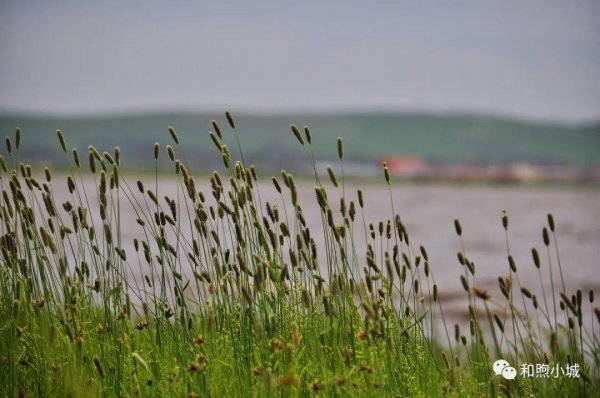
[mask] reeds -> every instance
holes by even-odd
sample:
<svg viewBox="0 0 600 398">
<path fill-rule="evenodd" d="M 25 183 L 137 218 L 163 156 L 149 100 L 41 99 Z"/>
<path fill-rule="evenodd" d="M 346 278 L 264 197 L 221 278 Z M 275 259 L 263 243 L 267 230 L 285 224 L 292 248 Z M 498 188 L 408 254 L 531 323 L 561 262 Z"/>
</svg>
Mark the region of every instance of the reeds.
<svg viewBox="0 0 600 398">
<path fill-rule="evenodd" d="M 223 131 L 216 120 L 209 135 L 223 159 L 224 171 L 209 175 L 210 192 L 199 191 L 182 151 L 185 136 L 168 127 L 171 143 L 164 147 L 175 168 L 176 193 L 163 191 L 156 171 L 154 182 L 130 181 L 123 177 L 120 148 L 112 154 L 89 147 L 89 174 L 84 175 L 77 148 L 69 152 L 64 133 L 56 132 L 70 172 L 57 178 L 47 167 L 40 182 L 30 166 L 15 162 L 21 143 L 21 131 L 6 139 L 7 159 L 0 157 L 2 198 L 0 204 L 0 320 L 0 384 L 9 397 L 22 391 L 39 396 L 95 395 L 100 396 L 244 396 L 306 396 L 314 394 L 333 396 L 410 396 L 526 394 L 586 397 L 598 383 L 598 339 L 595 333 L 600 314 L 591 290 L 586 301 L 582 290 L 568 291 L 564 283 L 553 216 L 548 215 L 548 226 L 542 231 L 542 241 L 548 250 L 544 259 L 532 248 L 533 263 L 540 275 L 540 290 L 520 285 L 517 262 L 510 252 L 508 215 L 502 214 L 508 254 L 508 275 L 499 278 L 499 292 L 481 288 L 462 238 L 465 233 L 458 219 L 453 224 L 461 243 L 458 258 L 463 271 L 456 273 L 467 295 L 468 333 L 455 326 L 454 343 L 450 337 L 435 274 L 425 247 L 412 244 L 406 227 L 395 210 L 391 187 L 389 218 L 368 224 L 364 211 L 370 202 L 360 189 L 353 197 L 345 191 L 343 139 L 337 141 L 340 176 L 331 165 L 326 169 L 333 189 L 327 190 L 317 170 L 312 147 L 319 138 L 307 128 L 290 127 L 315 173 L 314 193 L 323 224 L 317 231 L 307 225 L 294 176 L 286 171 L 271 181 L 280 198 L 280 203 L 262 202 L 256 169 L 244 161 L 235 121 L 228 111 L 225 116 L 234 136 Z M 523 379 L 507 384 L 494 375 L 490 365 L 501 356 L 513 363 L 580 364 L 582 378 L 553 380 Z M 139 234 L 131 243 L 124 237 L 121 217 L 125 203 L 135 212 Z M 66 183 L 70 197 L 58 204 L 54 186 Z M 562 286 L 555 292 L 551 259 L 559 266 Z M 233 139 L 240 148 L 239 161 L 227 148 Z M 155 142 L 153 152 L 157 170 L 162 145 Z M 387 165 L 382 166 L 385 185 L 393 184 Z M 364 240 L 367 253 L 357 253 L 358 239 Z M 447 341 L 441 341 L 436 333 L 443 330 Z M 541 292 L 544 306 L 539 305 L 537 295 Z M 98 197 L 98 205 L 91 204 L 91 196 Z"/>
</svg>

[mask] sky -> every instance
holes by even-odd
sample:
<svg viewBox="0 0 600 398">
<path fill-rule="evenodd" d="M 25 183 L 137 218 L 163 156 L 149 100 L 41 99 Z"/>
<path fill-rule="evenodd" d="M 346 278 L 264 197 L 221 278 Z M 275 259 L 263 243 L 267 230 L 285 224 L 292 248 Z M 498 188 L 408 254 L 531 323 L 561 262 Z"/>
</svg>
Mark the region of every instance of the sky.
<svg viewBox="0 0 600 398">
<path fill-rule="evenodd" d="M 600 1 L 509 0 L 439 1 L 237 1 L 70 1 L 0 0 L 0 112 L 15 112 L 71 114 L 169 110 L 282 112 L 289 111 L 405 111 L 482 113 L 513 116 L 527 119 L 584 122 L 600 119 Z"/>
</svg>

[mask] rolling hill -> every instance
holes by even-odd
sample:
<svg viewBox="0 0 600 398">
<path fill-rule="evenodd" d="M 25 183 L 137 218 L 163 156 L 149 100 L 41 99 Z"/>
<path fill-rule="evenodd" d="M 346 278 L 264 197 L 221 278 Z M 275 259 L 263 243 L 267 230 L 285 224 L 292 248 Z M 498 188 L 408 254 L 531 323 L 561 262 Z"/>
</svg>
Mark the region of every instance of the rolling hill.
<svg viewBox="0 0 600 398">
<path fill-rule="evenodd" d="M 385 156 L 416 156 L 433 163 L 456 163 L 501 164 L 517 161 L 545 164 L 559 164 L 575 166 L 600 164 L 600 123 L 584 125 L 564 125 L 524 121 L 501 117 L 461 114 L 375 113 L 291 114 L 274 115 L 234 114 L 245 155 L 250 162 L 261 166 L 262 170 L 278 170 L 282 168 L 301 170 L 304 155 L 290 131 L 289 124 L 308 125 L 313 132 L 316 157 L 326 160 L 336 158 L 336 138 L 343 135 L 347 159 L 374 163 Z M 70 117 L 6 114 L 0 115 L 0 135 L 13 135 L 17 125 L 23 130 L 22 159 L 28 162 L 42 164 L 49 163 L 60 164 L 64 161 L 54 132 L 59 127 L 66 136 L 70 147 L 85 149 L 90 143 L 100 150 L 112 151 L 115 146 L 121 147 L 125 165 L 134 169 L 152 168 L 152 147 L 154 142 L 171 143 L 166 126 L 173 126 L 179 134 L 183 148 L 182 157 L 196 167 L 214 168 L 221 162 L 208 135 L 212 119 L 217 119 L 234 154 L 237 147 L 224 117 L 220 114 L 182 112 L 178 113 L 149 113 Z"/>
</svg>

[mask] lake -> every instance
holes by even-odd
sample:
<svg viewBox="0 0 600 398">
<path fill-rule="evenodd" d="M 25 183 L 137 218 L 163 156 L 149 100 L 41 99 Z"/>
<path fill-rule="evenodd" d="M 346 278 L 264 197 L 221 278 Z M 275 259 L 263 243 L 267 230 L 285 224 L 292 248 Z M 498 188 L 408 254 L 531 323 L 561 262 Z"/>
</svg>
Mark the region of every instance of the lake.
<svg viewBox="0 0 600 398">
<path fill-rule="evenodd" d="M 490 186 L 486 185 L 430 185 L 398 184 L 391 189 L 395 209 L 408 229 L 412 248 L 417 254 L 420 245 L 427 247 L 432 271 L 440 290 L 440 294 L 448 304 L 454 299 L 462 306 L 464 296 L 459 278 L 462 269 L 457 259 L 457 252 L 461 250 L 461 243 L 454 230 L 454 218 L 461 219 L 466 255 L 474 262 L 479 285 L 489 290 L 493 296 L 500 296 L 497 280 L 498 276 L 508 274 L 507 250 L 501 219 L 502 210 L 506 210 L 509 216 L 509 241 L 511 253 L 515 259 L 521 284 L 536 292 L 540 285 L 537 271 L 534 267 L 530 250 L 534 246 L 538 248 L 542 261 L 542 269 L 548 267 L 547 254 L 542 241 L 542 227 L 546 225 L 547 212 L 554 214 L 558 244 L 567 290 L 572 294 L 576 288 L 600 290 L 600 189 L 585 187 Z M 361 183 L 347 182 L 345 189 L 347 198 L 356 200 L 356 189 L 362 185 L 365 198 L 365 219 L 375 224 L 392 216 L 387 186 L 367 181 Z M 302 179 L 297 182 L 300 202 L 307 222 L 323 254 L 321 218 L 312 183 Z M 124 197 L 121 202 L 124 248 L 133 253 L 132 240 L 136 237 L 141 238 L 141 227 L 135 222 L 137 215 Z M 259 184 L 263 206 L 267 200 L 283 209 L 281 199 L 268 178 Z M 365 262 L 365 249 L 364 231 L 359 212 L 355 226 L 357 255 L 361 265 Z M 177 197 L 176 186 L 172 179 L 159 178 L 159 197 Z M 60 204 L 69 197 L 66 184 L 55 177 L 54 187 L 57 200 Z M 91 208 L 97 208 L 97 199 L 91 180 L 86 179 L 85 183 Z M 331 186 L 328 193 L 331 206 L 337 211 L 339 196 Z M 555 274 L 555 282 L 559 281 L 555 250 L 552 245 L 550 252 Z M 210 186 L 197 180 L 197 189 L 204 191 L 210 204 Z M 134 178 L 127 177 L 125 181 L 138 196 Z M 147 188 L 155 187 L 153 177 L 143 178 Z M 545 272 L 544 282 L 547 286 L 551 282 Z"/>
</svg>

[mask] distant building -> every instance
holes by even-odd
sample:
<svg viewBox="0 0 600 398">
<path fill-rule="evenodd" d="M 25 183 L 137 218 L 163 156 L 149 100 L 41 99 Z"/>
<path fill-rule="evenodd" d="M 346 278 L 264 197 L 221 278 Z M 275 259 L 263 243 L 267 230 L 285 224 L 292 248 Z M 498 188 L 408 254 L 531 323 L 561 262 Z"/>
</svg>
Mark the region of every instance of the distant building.
<svg viewBox="0 0 600 398">
<path fill-rule="evenodd" d="M 509 173 L 514 180 L 522 182 L 541 180 L 543 177 L 538 168 L 531 164 L 522 162 L 520 163 L 515 163 L 509 166 Z"/>
<path fill-rule="evenodd" d="M 392 175 L 407 177 L 421 176 L 425 173 L 427 169 L 427 165 L 421 158 L 415 157 L 405 156 L 407 157 L 388 157 L 382 160 L 387 162 L 388 169 Z"/>
</svg>

